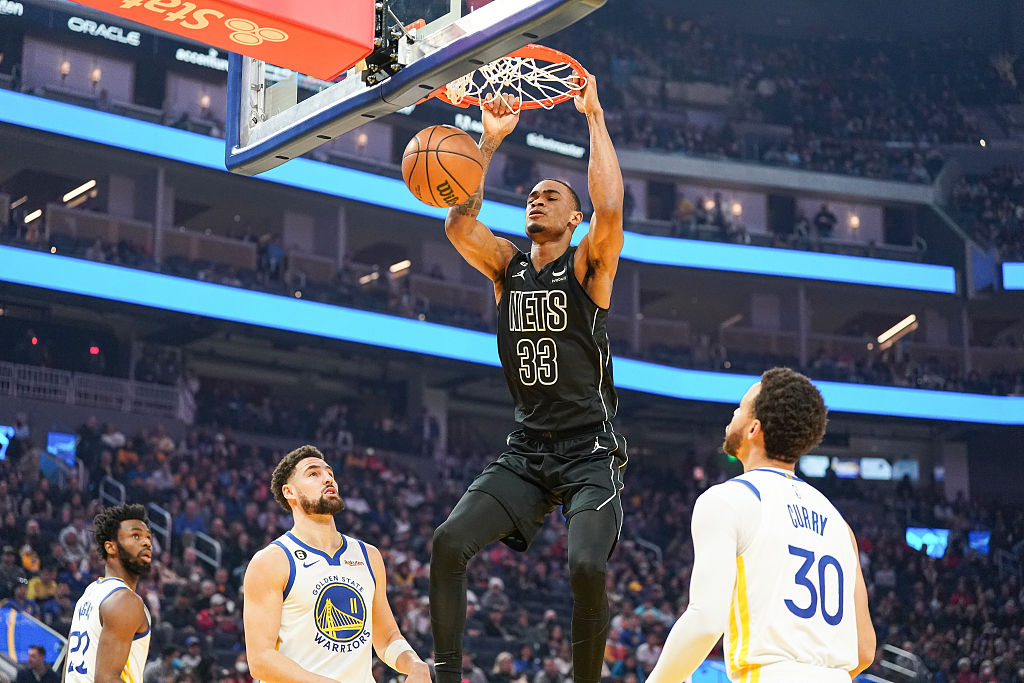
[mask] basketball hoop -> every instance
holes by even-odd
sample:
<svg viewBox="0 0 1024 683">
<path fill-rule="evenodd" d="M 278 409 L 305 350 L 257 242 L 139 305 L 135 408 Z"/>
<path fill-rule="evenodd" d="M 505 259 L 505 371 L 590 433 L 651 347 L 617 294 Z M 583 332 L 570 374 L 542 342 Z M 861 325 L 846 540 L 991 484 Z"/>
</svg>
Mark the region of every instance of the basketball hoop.
<svg viewBox="0 0 1024 683">
<path fill-rule="evenodd" d="M 530 44 L 502 58 L 480 67 L 474 72 L 453 81 L 432 95 L 457 107 L 480 106 L 490 93 L 499 93 L 502 97 L 513 94 L 521 100 L 520 109 L 549 109 L 572 98 L 586 86 L 587 81 L 583 67 L 573 58 L 559 51 L 545 46 Z"/>
</svg>

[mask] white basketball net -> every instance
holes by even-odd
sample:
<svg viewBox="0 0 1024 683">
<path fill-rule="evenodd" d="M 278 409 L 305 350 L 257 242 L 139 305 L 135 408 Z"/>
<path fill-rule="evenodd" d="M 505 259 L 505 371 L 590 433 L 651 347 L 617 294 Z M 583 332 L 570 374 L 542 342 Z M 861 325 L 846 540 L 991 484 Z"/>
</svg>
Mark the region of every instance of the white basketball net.
<svg viewBox="0 0 1024 683">
<path fill-rule="evenodd" d="M 538 62 L 537 58 L 508 56 L 481 67 L 475 71 L 451 82 L 446 87 L 446 94 L 451 104 L 460 105 L 468 97 L 477 97 L 482 104 L 493 92 L 504 98 L 515 94 L 522 103 L 533 102 L 549 111 L 554 105 L 550 100 L 566 95 L 573 96 L 586 86 L 586 77 L 577 73 L 571 64 L 560 62 Z M 571 82 L 573 78 L 579 76 L 579 82 Z"/>
</svg>

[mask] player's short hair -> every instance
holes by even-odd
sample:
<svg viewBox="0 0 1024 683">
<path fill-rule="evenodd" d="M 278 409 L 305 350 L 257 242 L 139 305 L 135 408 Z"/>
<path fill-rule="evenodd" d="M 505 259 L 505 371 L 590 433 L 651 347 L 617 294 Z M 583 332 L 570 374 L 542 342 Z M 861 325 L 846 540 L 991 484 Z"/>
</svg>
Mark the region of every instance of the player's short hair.
<svg viewBox="0 0 1024 683">
<path fill-rule="evenodd" d="M 769 370 L 762 375 L 760 391 L 754 402 L 753 410 L 755 417 L 761 422 L 767 458 L 793 464 L 823 439 L 827 422 L 827 410 L 820 392 L 807 377 L 788 368 L 778 367 Z"/>
<path fill-rule="evenodd" d="M 549 181 L 556 182 L 566 187 L 570 193 L 574 203 L 574 211 L 582 211 L 582 205 L 580 197 L 567 181 L 550 178 L 546 178 L 540 182 Z"/>
<path fill-rule="evenodd" d="M 307 458 L 314 458 L 325 460 L 323 453 L 313 445 L 304 445 L 287 454 L 276 466 L 272 476 L 271 489 L 277 502 L 281 505 L 284 510 L 290 514 L 292 510 L 282 491 L 283 487 L 294 471 L 299 462 Z"/>
<path fill-rule="evenodd" d="M 122 522 L 130 520 L 138 520 L 149 526 L 149 521 L 146 514 L 146 507 L 140 504 L 127 504 L 119 506 L 108 507 L 95 516 L 93 536 L 95 542 L 102 555 L 106 558 L 107 554 L 104 548 L 105 542 L 111 541 L 117 542 L 119 529 Z"/>
</svg>

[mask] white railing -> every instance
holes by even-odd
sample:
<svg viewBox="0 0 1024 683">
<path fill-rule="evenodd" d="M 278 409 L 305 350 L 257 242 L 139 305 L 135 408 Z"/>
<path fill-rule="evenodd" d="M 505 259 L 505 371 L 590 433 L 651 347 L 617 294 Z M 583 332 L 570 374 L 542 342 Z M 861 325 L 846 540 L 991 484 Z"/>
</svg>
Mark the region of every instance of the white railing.
<svg viewBox="0 0 1024 683">
<path fill-rule="evenodd" d="M 1016 556 L 1004 549 L 999 548 L 994 551 L 992 559 L 999 571 L 1000 578 L 1004 578 L 1013 575 L 1019 580 L 1022 574 L 1021 566 Z"/>
<path fill-rule="evenodd" d="M 195 532 L 194 537 L 193 548 L 197 557 L 211 566 L 214 571 L 221 566 L 222 552 L 222 547 L 219 541 L 202 532 Z M 205 548 L 200 549 L 200 541 Z"/>
<path fill-rule="evenodd" d="M 189 401 L 180 388 L 45 368 L 0 362 L 0 396 L 49 401 L 87 407 L 92 407 L 176 419 L 191 423 L 193 412 Z"/>
<path fill-rule="evenodd" d="M 123 484 L 109 476 L 105 476 L 100 482 L 99 491 L 99 498 L 106 506 L 120 506 L 125 504 L 126 500 L 126 490 Z"/>
<path fill-rule="evenodd" d="M 147 507 L 150 520 L 150 528 L 158 536 L 161 541 L 161 551 L 166 552 L 170 552 L 171 546 L 173 523 L 170 513 L 165 509 L 155 503 L 149 503 Z"/>
</svg>

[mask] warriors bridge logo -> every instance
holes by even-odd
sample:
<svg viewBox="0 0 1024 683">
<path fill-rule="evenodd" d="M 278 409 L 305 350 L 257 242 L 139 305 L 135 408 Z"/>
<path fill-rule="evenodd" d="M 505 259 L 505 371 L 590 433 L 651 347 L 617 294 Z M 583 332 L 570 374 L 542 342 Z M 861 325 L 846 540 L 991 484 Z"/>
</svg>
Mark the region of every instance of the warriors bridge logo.
<svg viewBox="0 0 1024 683">
<path fill-rule="evenodd" d="M 318 633 L 333 643 L 344 644 L 352 644 L 332 647 L 318 636 L 316 641 L 335 651 L 350 651 L 360 646 L 369 637 L 365 630 L 366 614 L 366 606 L 361 593 L 348 584 L 333 582 L 323 588 L 319 593 L 315 609 L 315 622 Z"/>
</svg>

